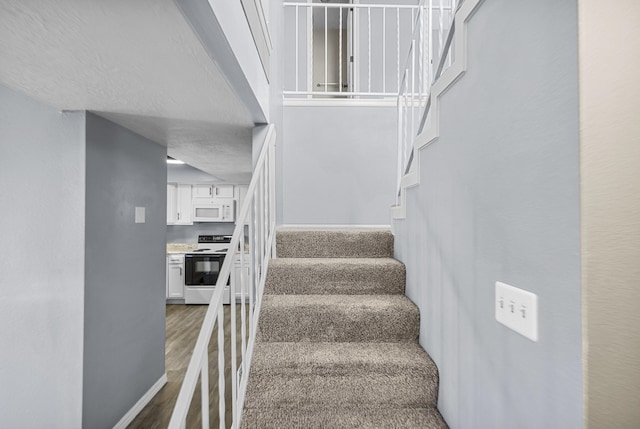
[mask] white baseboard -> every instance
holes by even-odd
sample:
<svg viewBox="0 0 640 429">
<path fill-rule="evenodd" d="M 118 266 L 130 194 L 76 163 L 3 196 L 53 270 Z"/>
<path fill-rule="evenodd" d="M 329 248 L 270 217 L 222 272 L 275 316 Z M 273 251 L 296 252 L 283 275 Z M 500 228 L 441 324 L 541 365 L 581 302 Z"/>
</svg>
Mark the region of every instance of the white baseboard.
<svg viewBox="0 0 640 429">
<path fill-rule="evenodd" d="M 120 420 L 115 426 L 114 424 L 114 429 L 125 429 L 151 400 L 158 392 L 167 382 L 167 376 L 165 372 L 160 378 L 138 401 Z"/>
</svg>

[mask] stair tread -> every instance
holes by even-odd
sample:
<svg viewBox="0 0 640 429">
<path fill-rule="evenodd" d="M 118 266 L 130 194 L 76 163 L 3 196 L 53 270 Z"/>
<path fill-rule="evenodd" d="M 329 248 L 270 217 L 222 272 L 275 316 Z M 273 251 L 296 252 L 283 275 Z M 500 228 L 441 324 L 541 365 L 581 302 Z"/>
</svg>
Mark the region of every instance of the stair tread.
<svg viewBox="0 0 640 429">
<path fill-rule="evenodd" d="M 401 429 L 445 429 L 449 428 L 436 408 L 389 408 L 385 407 L 369 408 L 359 408 L 331 407 L 329 408 L 297 408 L 245 408 L 243 416 L 242 429 L 259 428 L 265 429 L 298 428 L 313 429 L 336 428 Z"/>
<path fill-rule="evenodd" d="M 283 342 L 290 341 L 380 342 L 401 341 L 417 341 L 419 326 L 419 310 L 405 295 L 263 295 L 261 314 L 259 326 L 259 334 L 262 340 Z"/>
<path fill-rule="evenodd" d="M 279 228 L 276 235 L 276 240 L 279 257 L 289 258 L 328 257 L 340 258 L 359 257 L 393 257 L 393 236 L 388 229 L 375 228 L 341 229 L 291 228 Z"/>
<path fill-rule="evenodd" d="M 404 264 L 392 258 L 278 258 L 271 260 L 264 294 L 400 294 L 404 293 L 406 275 Z"/>
</svg>

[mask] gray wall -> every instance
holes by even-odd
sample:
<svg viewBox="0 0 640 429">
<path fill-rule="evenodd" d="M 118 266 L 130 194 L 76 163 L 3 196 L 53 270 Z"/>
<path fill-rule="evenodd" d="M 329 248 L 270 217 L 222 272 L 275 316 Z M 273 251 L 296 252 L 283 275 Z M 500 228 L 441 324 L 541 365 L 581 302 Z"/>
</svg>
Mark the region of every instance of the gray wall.
<svg viewBox="0 0 640 429">
<path fill-rule="evenodd" d="M 582 422 L 581 305 L 577 31 L 576 2 L 548 0 L 533 2 L 485 1 L 468 25 L 468 72 L 442 97 L 440 138 L 421 152 L 421 184 L 407 191 L 407 219 L 396 223 L 396 256 L 407 265 L 407 294 L 421 309 L 420 342 L 440 367 L 439 408 L 452 429 L 581 428 Z M 539 309 L 539 342 L 531 341 L 494 321 L 494 285 L 497 280 L 537 293 Z"/>
<path fill-rule="evenodd" d="M 84 112 L 62 113 L 0 85 L 0 206 L 2 210 L 0 258 L 0 351 L 0 428 L 72 428 L 81 426 L 83 335 L 84 231 L 84 185 L 85 163 L 84 138 Z"/>
<path fill-rule="evenodd" d="M 86 142 L 86 232 L 84 337 L 83 426 L 89 428 L 111 428 L 164 373 L 165 308 L 166 178 L 166 148 L 93 114 L 87 114 Z M 134 224 L 134 210 L 136 206 L 146 207 L 146 224 Z"/>
<path fill-rule="evenodd" d="M 389 225 L 389 210 L 394 201 L 396 154 L 396 107 L 333 107 L 284 107 L 284 138 L 281 142 L 282 158 L 281 171 L 283 188 L 278 197 L 282 199 L 282 223 L 287 224 L 343 224 Z"/>
</svg>

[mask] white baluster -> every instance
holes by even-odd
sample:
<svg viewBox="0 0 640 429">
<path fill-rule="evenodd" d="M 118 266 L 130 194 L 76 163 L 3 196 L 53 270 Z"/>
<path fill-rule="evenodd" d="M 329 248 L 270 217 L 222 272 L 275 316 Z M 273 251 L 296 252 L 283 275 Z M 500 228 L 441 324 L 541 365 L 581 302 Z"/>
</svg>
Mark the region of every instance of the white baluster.
<svg viewBox="0 0 640 429">
<path fill-rule="evenodd" d="M 219 382 L 218 388 L 219 394 L 219 408 L 220 428 L 225 429 L 226 424 L 225 421 L 225 382 L 224 371 L 225 367 L 224 358 L 224 312 L 222 302 L 219 301 L 217 312 L 218 322 L 218 360 Z"/>
<path fill-rule="evenodd" d="M 204 351 L 202 358 L 201 369 L 201 407 L 202 417 L 201 415 L 202 428 L 209 429 L 209 416 L 210 412 L 209 401 L 209 395 L 208 358 L 208 346 Z"/>
</svg>

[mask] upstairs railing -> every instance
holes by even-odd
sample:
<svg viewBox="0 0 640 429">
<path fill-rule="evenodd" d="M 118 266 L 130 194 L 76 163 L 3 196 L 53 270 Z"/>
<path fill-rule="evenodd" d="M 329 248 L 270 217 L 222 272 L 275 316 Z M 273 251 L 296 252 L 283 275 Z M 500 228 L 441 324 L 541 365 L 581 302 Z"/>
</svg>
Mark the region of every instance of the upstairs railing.
<svg viewBox="0 0 640 429">
<path fill-rule="evenodd" d="M 397 185 L 399 190 L 402 177 L 409 172 L 413 155 L 413 149 L 416 136 L 421 133 L 429 113 L 429 99 L 432 85 L 447 67 L 451 65 L 453 52 L 450 35 L 455 11 L 462 1 L 456 0 L 421 0 L 419 12 L 414 26 L 414 30 L 397 97 L 398 119 L 398 148 Z"/>
<path fill-rule="evenodd" d="M 220 271 L 216 286 L 206 314 L 168 427 L 174 429 L 196 426 L 198 420 L 203 428 L 209 428 L 212 421 L 218 419 L 220 428 L 236 428 L 240 426 L 242 411 L 255 341 L 266 274 L 270 258 L 275 256 L 275 129 L 270 125 L 245 199 L 239 214 L 229 248 Z M 224 286 L 233 274 L 231 273 L 238 260 L 241 274 L 230 282 L 231 304 L 227 310 L 230 314 L 230 328 L 225 335 L 223 296 Z M 225 415 L 225 393 L 230 390 L 232 417 L 228 420 Z M 217 372 L 217 395 L 210 395 L 211 387 L 210 370 Z M 236 306 L 240 303 L 240 339 L 238 336 Z M 225 373 L 227 369 L 232 389 L 226 389 Z M 199 383 L 200 406 L 193 400 Z M 219 365 L 210 365 L 210 353 Z M 217 343 L 213 342 L 214 327 L 217 332 Z M 230 352 L 225 352 L 225 344 L 229 344 Z M 225 363 L 225 354 L 231 359 Z"/>
<path fill-rule="evenodd" d="M 428 4 L 390 4 L 310 3 L 285 2 L 285 72 L 283 93 L 285 98 L 357 98 L 364 99 L 397 98 L 400 89 L 410 44 L 416 34 L 420 36 L 416 45 L 425 50 L 425 40 L 429 39 L 425 26 L 419 27 L 425 31 L 416 32 L 417 27 L 425 20 L 419 16 L 425 16 Z M 445 4 L 435 7 L 432 3 L 429 16 L 433 23 L 445 20 L 451 6 Z M 427 65 L 427 55 L 423 59 Z M 438 28 L 431 25 L 430 29 Z"/>
</svg>

